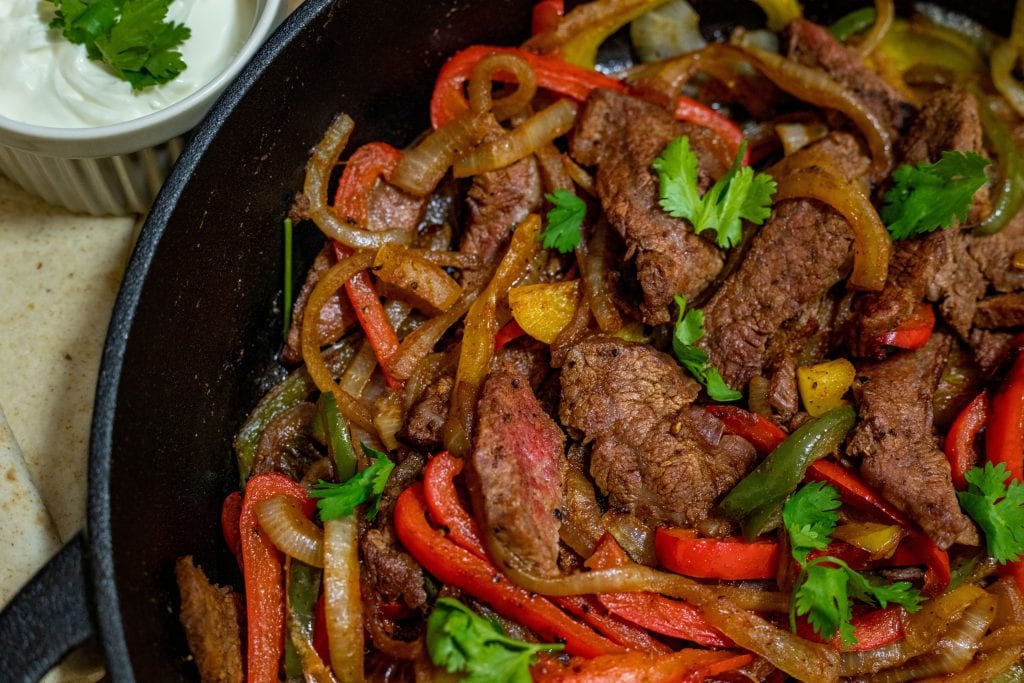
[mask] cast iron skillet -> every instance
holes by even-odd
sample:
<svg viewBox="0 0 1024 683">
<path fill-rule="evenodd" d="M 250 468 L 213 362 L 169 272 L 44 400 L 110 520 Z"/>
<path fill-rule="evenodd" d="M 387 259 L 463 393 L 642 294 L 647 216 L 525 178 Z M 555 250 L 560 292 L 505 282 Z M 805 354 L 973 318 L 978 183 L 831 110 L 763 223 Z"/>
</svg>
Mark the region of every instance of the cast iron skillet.
<svg viewBox="0 0 1024 683">
<path fill-rule="evenodd" d="M 113 313 L 97 391 L 92 435 L 87 530 L 73 539 L 0 614 L 0 681 L 35 681 L 73 647 L 95 636 L 101 644 L 114 681 L 196 680 L 178 620 L 173 564 L 180 555 L 192 554 L 216 582 L 239 584 L 236 565 L 220 541 L 219 508 L 224 496 L 238 485 L 231 445 L 233 433 L 266 388 L 280 343 L 281 222 L 301 181 L 307 154 L 339 110 L 351 114 L 357 125 L 352 145 L 380 139 L 404 146 L 428 125 L 426 105 L 437 69 L 451 52 L 472 43 L 517 44 L 528 32 L 531 0 L 308 0 L 271 38 L 199 127 L 159 196 L 140 236 Z M 739 22 L 758 27 L 764 18 L 752 3 L 696 0 L 707 30 L 714 32 Z M 1005 33 L 1013 3 L 947 0 L 941 4 L 966 13 Z M 807 15 L 825 22 L 865 4 L 866 0 L 807 1 Z M 308 264 L 322 240 L 312 226 L 299 228 L 300 256 Z"/>
</svg>

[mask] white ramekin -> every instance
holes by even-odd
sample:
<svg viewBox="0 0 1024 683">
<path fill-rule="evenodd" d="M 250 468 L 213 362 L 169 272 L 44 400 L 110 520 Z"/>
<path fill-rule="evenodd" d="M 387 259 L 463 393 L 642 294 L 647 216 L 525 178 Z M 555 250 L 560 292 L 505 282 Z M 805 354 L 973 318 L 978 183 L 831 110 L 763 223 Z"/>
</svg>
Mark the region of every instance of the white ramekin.
<svg viewBox="0 0 1024 683">
<path fill-rule="evenodd" d="M 249 36 L 231 62 L 210 82 L 181 100 L 151 114 L 122 123 L 88 128 L 57 128 L 31 125 L 0 116 L 0 172 L 26 190 L 53 204 L 78 212 L 121 215 L 146 211 L 182 148 L 184 135 L 196 126 L 219 96 L 287 14 L 288 0 L 256 0 L 256 9 Z"/>
</svg>

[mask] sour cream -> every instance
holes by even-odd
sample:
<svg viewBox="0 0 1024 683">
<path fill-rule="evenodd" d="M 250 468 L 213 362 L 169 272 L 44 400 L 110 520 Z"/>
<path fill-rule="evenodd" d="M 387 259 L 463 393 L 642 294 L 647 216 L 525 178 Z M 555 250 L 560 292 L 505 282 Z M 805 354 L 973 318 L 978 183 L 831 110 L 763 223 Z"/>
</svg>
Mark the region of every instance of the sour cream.
<svg viewBox="0 0 1024 683">
<path fill-rule="evenodd" d="M 170 82 L 135 92 L 129 83 L 118 78 L 101 62 L 88 59 L 84 46 L 70 43 L 56 30 L 47 27 L 56 9 L 48 0 L 0 0 L 0 115 L 20 122 L 49 127 L 80 128 L 100 126 L 132 120 L 169 106 L 205 85 L 224 69 L 241 48 L 251 30 L 255 16 L 255 0 L 174 0 L 169 7 L 167 20 L 186 24 L 191 30 L 191 36 L 179 48 L 188 67 Z"/>
</svg>

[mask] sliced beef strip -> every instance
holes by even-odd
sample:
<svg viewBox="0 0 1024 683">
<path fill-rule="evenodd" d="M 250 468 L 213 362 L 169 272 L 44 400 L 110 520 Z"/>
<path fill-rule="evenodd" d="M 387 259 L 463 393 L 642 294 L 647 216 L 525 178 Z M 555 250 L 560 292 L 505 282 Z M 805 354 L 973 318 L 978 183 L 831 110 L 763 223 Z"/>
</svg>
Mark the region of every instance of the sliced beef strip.
<svg viewBox="0 0 1024 683">
<path fill-rule="evenodd" d="M 853 232 L 846 220 L 830 208 L 814 200 L 789 200 L 777 204 L 771 217 L 754 236 L 747 253 L 739 268 L 726 279 L 704 308 L 707 334 L 700 343 L 729 386 L 744 391 L 751 378 L 762 373 L 770 340 L 779 335 L 806 334 L 806 328 L 784 326 L 807 309 L 815 307 L 833 286 L 845 276 L 852 261 Z M 834 133 L 810 148 L 833 159 L 837 169 L 849 178 L 857 178 L 867 167 L 867 161 L 853 137 L 842 133 Z"/>
<path fill-rule="evenodd" d="M 425 605 L 427 598 L 424 587 L 424 577 L 422 568 L 406 553 L 398 548 L 392 533 L 387 529 L 369 529 L 362 537 L 360 545 L 365 570 L 370 583 L 385 600 L 401 600 L 409 607 L 415 609 Z"/>
<path fill-rule="evenodd" d="M 975 327 L 983 329 L 999 329 L 1024 327 L 1024 292 L 996 295 L 985 299 L 979 302 L 973 321 Z"/>
<path fill-rule="evenodd" d="M 955 227 L 895 243 L 887 283 L 881 292 L 860 297 L 857 303 L 858 314 L 852 327 L 851 351 L 857 356 L 883 358 L 885 350 L 878 337 L 908 320 L 926 295 L 932 301 L 939 301 L 942 314 L 961 335 L 965 335 L 970 326 L 975 300 L 984 292 L 984 283 L 976 264 L 965 254 L 967 238 Z M 900 155 L 904 164 L 938 161 L 944 151 L 982 151 L 982 134 L 977 99 L 961 87 L 949 87 L 938 90 L 928 98 L 900 143 Z M 977 193 L 973 213 L 976 217 L 987 212 L 988 194 L 984 190 Z"/>
<path fill-rule="evenodd" d="M 786 26 L 784 38 L 787 56 L 800 64 L 822 70 L 834 80 L 857 96 L 872 113 L 893 132 L 901 130 L 912 113 L 912 109 L 892 87 L 876 72 L 868 67 L 857 52 L 838 41 L 826 28 L 803 19 L 797 19 Z"/>
<path fill-rule="evenodd" d="M 1009 332 L 979 329 L 973 329 L 967 341 L 973 353 L 975 361 L 982 372 L 991 374 L 1007 358 L 1012 349 L 1012 342 L 1016 334 Z"/>
<path fill-rule="evenodd" d="M 378 180 L 371 190 L 368 199 L 368 212 L 366 229 L 376 231 L 397 229 L 409 232 L 415 232 L 424 216 L 428 202 L 428 197 L 416 197 L 382 180 Z"/>
<path fill-rule="evenodd" d="M 332 245 L 328 243 L 321 249 L 307 273 L 306 278 L 294 303 L 291 322 L 284 348 L 281 353 L 281 361 L 288 363 L 298 363 L 302 361 L 301 342 L 301 329 L 306 303 L 312 291 L 321 277 L 335 262 Z M 337 341 L 357 320 L 347 296 L 340 292 L 330 297 L 322 308 L 317 327 L 319 342 L 321 346 Z"/>
<path fill-rule="evenodd" d="M 240 596 L 231 589 L 214 585 L 194 563 L 192 556 L 178 558 L 175 565 L 175 573 L 181 599 L 180 619 L 191 651 L 203 683 L 241 683 L 244 679 L 244 671 L 242 663 L 242 625 L 244 612 Z"/>
<path fill-rule="evenodd" d="M 859 420 L 848 445 L 847 454 L 861 458 L 860 470 L 866 481 L 879 490 L 884 497 L 911 517 L 944 550 L 959 538 L 970 536 L 975 530 L 959 507 L 952 482 L 947 458 L 938 447 L 933 428 L 932 400 L 952 339 L 937 331 L 925 346 L 918 350 L 898 353 L 880 362 L 862 364 L 858 369 L 855 393 L 859 406 Z"/>
<path fill-rule="evenodd" d="M 402 441 L 421 449 L 434 450 L 443 446 L 443 427 L 449 411 L 449 403 L 454 381 L 453 375 L 443 375 L 429 385 L 421 398 L 410 408 L 398 437 Z"/>
<path fill-rule="evenodd" d="M 1002 293 L 1024 290 L 1024 269 L 1013 266 L 1014 262 L 1020 260 L 1018 254 L 1024 253 L 1024 212 L 1020 212 L 1000 233 L 989 236 L 969 236 L 968 241 L 969 254 L 977 264 L 984 277 L 995 291 Z"/>
<path fill-rule="evenodd" d="M 727 170 L 721 160 L 728 156 L 718 136 L 703 127 L 677 122 L 667 110 L 638 98 L 605 90 L 594 90 L 584 105 L 570 139 L 570 152 L 577 162 L 587 166 L 597 166 L 596 188 L 607 219 L 626 243 L 626 260 L 633 259 L 643 294 L 640 310 L 646 323 L 657 324 L 670 321 L 669 306 L 675 294 L 682 294 L 691 299 L 701 293 L 723 267 L 721 251 L 711 242 L 695 233 L 687 222 L 671 217 L 659 207 L 658 183 L 650 164 L 671 140 L 685 134 L 699 160 L 698 188 L 703 191 Z"/>
<path fill-rule="evenodd" d="M 497 370 L 490 374 L 484 384 L 478 405 L 474 447 L 468 462 L 469 490 L 493 559 L 536 574 L 553 576 L 558 573 L 557 563 L 562 494 L 566 464 L 563 451 L 565 436 L 554 420 L 543 411 L 532 391 L 526 377 L 507 370 Z"/>
<path fill-rule="evenodd" d="M 693 526 L 707 518 L 714 501 L 734 485 L 754 464 L 755 454 L 751 445 L 741 438 L 723 434 L 723 424 L 700 407 L 692 405 L 700 386 L 684 375 L 674 359 L 644 344 L 631 343 L 614 338 L 592 337 L 571 348 L 561 372 L 562 400 L 560 415 L 563 423 L 593 442 L 590 471 L 600 489 L 607 494 L 612 505 L 632 511 L 646 522 Z"/>
<path fill-rule="evenodd" d="M 467 226 L 461 238 L 459 251 L 477 255 L 481 263 L 491 264 L 496 262 L 514 229 L 529 213 L 538 211 L 542 208 L 543 194 L 541 178 L 536 159 L 531 155 L 504 168 L 475 175 L 467 195 L 468 217 Z M 489 273 L 489 268 L 463 272 L 464 286 L 472 288 L 486 280 Z"/>
</svg>

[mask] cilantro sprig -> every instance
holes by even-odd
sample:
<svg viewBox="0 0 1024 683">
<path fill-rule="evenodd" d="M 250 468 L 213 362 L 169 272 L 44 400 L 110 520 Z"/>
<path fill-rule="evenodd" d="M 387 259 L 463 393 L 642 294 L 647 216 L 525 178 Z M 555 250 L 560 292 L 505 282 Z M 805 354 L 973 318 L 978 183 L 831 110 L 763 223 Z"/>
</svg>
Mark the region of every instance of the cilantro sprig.
<svg viewBox="0 0 1024 683">
<path fill-rule="evenodd" d="M 170 81 L 187 68 L 178 47 L 191 36 L 191 30 L 183 24 L 165 21 L 171 0 L 50 0 L 58 9 L 49 27 L 62 30 L 62 35 L 72 43 L 84 45 L 89 59 L 103 62 L 115 75 L 131 84 L 134 91 Z"/>
<path fill-rule="evenodd" d="M 438 599 L 427 623 L 426 644 L 433 663 L 451 673 L 466 672 L 467 676 L 461 679 L 463 683 L 531 683 L 530 666 L 538 652 L 562 650 L 564 646 L 560 644 L 534 644 L 511 639 L 497 625 L 475 613 L 458 600 L 444 597 Z"/>
<path fill-rule="evenodd" d="M 812 627 L 822 637 L 830 639 L 838 633 L 844 646 L 853 646 L 857 641 L 854 628 L 851 623 L 853 599 L 885 608 L 889 603 L 898 604 L 912 612 L 920 608 L 921 598 L 919 592 L 908 582 L 903 581 L 890 584 L 876 584 L 838 558 L 826 554 L 809 560 L 810 552 L 826 550 L 838 520 L 839 495 L 834 487 L 821 483 L 813 483 L 799 489 L 783 507 L 783 523 L 789 535 L 792 555 L 802 568 L 794 589 L 790 613 L 791 628 L 796 631 L 796 616 L 805 616 Z"/>
<path fill-rule="evenodd" d="M 893 239 L 899 240 L 931 232 L 937 229 L 950 227 L 954 220 L 965 221 L 975 193 L 988 181 L 985 170 L 991 162 L 977 153 L 945 151 L 938 162 L 899 166 L 892 175 L 894 186 L 886 194 L 881 216 Z"/>
<path fill-rule="evenodd" d="M 775 180 L 768 174 L 757 172 L 741 163 L 746 151 L 746 140 L 742 143 L 732 166 L 702 197 L 698 190 L 698 158 L 691 148 L 687 136 L 682 136 L 670 142 L 652 164 L 659 177 L 660 206 L 672 217 L 688 219 L 698 234 L 707 229 L 715 231 L 715 242 L 722 248 L 734 247 L 742 238 L 742 219 L 760 225 L 771 215 L 771 198 L 777 187 Z"/>
<path fill-rule="evenodd" d="M 993 466 L 989 461 L 981 468 L 976 467 L 964 474 L 969 485 L 968 489 L 957 494 L 961 506 L 981 528 L 985 536 L 988 553 L 999 563 L 1015 561 L 1024 556 L 1024 484 L 1018 481 L 1005 482 L 1011 476 L 1004 463 Z"/>
<path fill-rule="evenodd" d="M 586 205 L 584 201 L 568 190 L 562 189 L 556 189 L 553 193 L 545 194 L 545 198 L 554 206 L 546 215 L 547 225 L 541 237 L 543 248 L 555 248 L 562 254 L 572 252 L 582 239 L 581 227 L 586 213 Z"/>
<path fill-rule="evenodd" d="M 742 394 L 728 386 L 720 374 L 710 362 L 709 355 L 695 344 L 705 335 L 703 311 L 696 309 L 686 310 L 687 302 L 684 296 L 676 295 L 674 299 L 679 309 L 677 320 L 674 327 L 672 340 L 673 350 L 680 363 L 694 378 L 706 387 L 709 396 L 716 401 L 733 401 L 742 398 Z"/>
<path fill-rule="evenodd" d="M 380 498 L 395 464 L 384 454 L 363 443 L 362 448 L 373 460 L 369 467 L 359 472 L 343 483 L 338 484 L 320 481 L 311 488 L 310 496 L 319 499 L 318 506 L 320 517 L 324 521 L 350 516 L 359 505 L 369 502 L 365 515 L 368 520 L 372 520 L 378 512 Z"/>
</svg>

